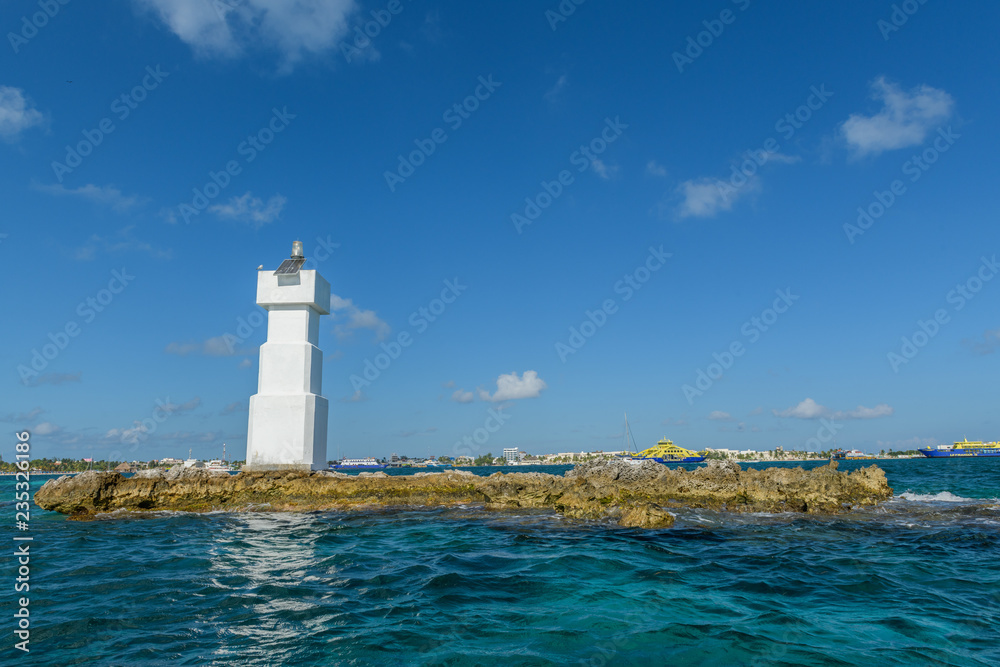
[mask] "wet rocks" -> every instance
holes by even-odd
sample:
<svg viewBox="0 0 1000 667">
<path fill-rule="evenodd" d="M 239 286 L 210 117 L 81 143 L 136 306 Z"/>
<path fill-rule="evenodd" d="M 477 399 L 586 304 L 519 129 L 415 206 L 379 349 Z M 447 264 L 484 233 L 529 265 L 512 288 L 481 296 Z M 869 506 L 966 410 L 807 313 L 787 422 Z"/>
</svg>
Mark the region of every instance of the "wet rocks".
<svg viewBox="0 0 1000 667">
<path fill-rule="evenodd" d="M 883 471 L 874 465 L 848 474 L 837 470 L 836 462 L 808 471 L 798 468 L 743 469 L 734 462 L 710 462 L 691 471 L 650 462 L 632 463 L 620 459 L 580 464 L 563 476 L 538 473 L 496 473 L 486 478 L 456 470 L 393 477 L 382 472 L 349 475 L 330 471 L 248 472 L 237 475 L 218 475 L 202 469 L 183 468 L 146 470 L 128 479 L 117 473 L 89 472 L 48 481 L 37 493 L 34 501 L 41 507 L 81 518 L 117 510 L 244 511 L 265 506 L 274 511 L 305 511 L 366 506 L 436 506 L 480 503 L 488 509 L 551 509 L 576 519 L 611 519 L 627 527 L 660 528 L 673 525 L 672 508 L 697 507 L 740 512 L 778 512 L 839 513 L 856 506 L 873 505 L 893 497 Z"/>
</svg>

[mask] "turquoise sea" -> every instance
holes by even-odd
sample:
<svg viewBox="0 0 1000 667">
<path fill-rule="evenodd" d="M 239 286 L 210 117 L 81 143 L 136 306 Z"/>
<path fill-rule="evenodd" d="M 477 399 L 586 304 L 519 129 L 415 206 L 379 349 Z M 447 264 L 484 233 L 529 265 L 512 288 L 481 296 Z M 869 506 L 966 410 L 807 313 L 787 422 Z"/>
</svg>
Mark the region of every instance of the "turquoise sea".
<svg viewBox="0 0 1000 667">
<path fill-rule="evenodd" d="M 880 507 L 843 516 L 733 515 L 691 510 L 680 512 L 673 530 L 650 531 L 566 520 L 550 513 L 485 512 L 477 508 L 288 514 L 158 514 L 151 517 L 75 522 L 33 506 L 29 532 L 14 530 L 13 477 L 2 477 L 2 537 L 11 555 L 14 535 L 31 535 L 30 593 L 14 594 L 15 557 L 4 558 L 4 664 L 63 665 L 794 665 L 1000 665 L 1000 459 L 880 461 L 898 497 Z M 30 655 L 14 650 L 14 616 L 18 595 L 30 596 Z M 550 466 L 530 469 L 561 473 L 567 466 Z M 48 478 L 33 479 L 33 491 Z"/>
</svg>

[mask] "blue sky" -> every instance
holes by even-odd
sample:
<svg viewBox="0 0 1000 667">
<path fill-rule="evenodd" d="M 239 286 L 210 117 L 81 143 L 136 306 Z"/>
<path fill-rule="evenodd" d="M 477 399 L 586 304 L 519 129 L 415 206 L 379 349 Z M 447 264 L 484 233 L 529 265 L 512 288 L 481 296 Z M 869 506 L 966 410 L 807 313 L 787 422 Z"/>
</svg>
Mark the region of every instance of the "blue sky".
<svg viewBox="0 0 1000 667">
<path fill-rule="evenodd" d="M 257 265 L 275 269 L 298 238 L 336 294 L 321 331 L 325 394 L 330 400 L 329 455 L 497 453 L 510 445 L 535 453 L 619 448 L 625 410 L 640 447 L 666 435 L 682 446 L 749 449 L 830 447 L 897 448 L 968 438 L 1000 439 L 993 406 L 999 339 L 995 181 L 1000 135 L 992 124 L 998 102 L 996 27 L 1000 9 L 980 3 L 853 2 L 791 8 L 750 0 L 629 5 L 600 2 L 469 3 L 234 0 L 118 0 L 97 6 L 42 1 L 3 3 L 0 90 L 0 163 L 3 167 L 0 251 L 5 269 L 0 417 L 10 431 L 31 429 L 36 456 L 157 458 L 245 453 L 248 397 L 257 390 L 257 349 L 266 334 L 254 302 Z M 378 358 L 403 332 L 413 340 L 395 359 Z"/>
</svg>

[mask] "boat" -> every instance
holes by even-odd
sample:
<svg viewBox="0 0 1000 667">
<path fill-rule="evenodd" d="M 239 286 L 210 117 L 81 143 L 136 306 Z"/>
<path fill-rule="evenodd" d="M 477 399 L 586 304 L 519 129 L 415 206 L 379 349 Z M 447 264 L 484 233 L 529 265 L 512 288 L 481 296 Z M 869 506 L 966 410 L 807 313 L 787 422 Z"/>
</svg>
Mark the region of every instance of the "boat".
<svg viewBox="0 0 1000 667">
<path fill-rule="evenodd" d="M 333 469 L 384 469 L 386 465 L 378 462 L 375 458 L 369 457 L 365 458 L 348 458 L 344 459 L 339 463 L 329 466 Z"/>
<path fill-rule="evenodd" d="M 846 450 L 838 449 L 831 456 L 831 460 L 867 460 L 876 458 L 874 455 L 868 454 L 855 449 L 844 451 Z"/>
<path fill-rule="evenodd" d="M 223 447 L 223 458 L 210 460 L 205 466 L 206 470 L 211 471 L 232 472 L 233 468 L 229 464 L 226 455 L 226 446 L 224 442 Z"/>
<path fill-rule="evenodd" d="M 679 462 L 690 463 L 701 462 L 705 460 L 705 456 L 693 451 L 674 445 L 672 441 L 664 437 L 654 446 L 639 452 L 631 458 L 634 460 L 652 460 L 661 463 L 675 463 Z"/>
<path fill-rule="evenodd" d="M 631 464 L 638 464 L 642 463 L 642 459 L 636 458 L 637 454 L 634 453 L 637 448 L 635 444 L 634 438 L 631 433 L 627 418 L 627 413 L 625 413 L 625 422 L 623 450 L 629 454 L 620 454 L 615 456 L 619 459 Z"/>
<path fill-rule="evenodd" d="M 449 464 L 443 463 L 437 460 L 432 459 L 428 459 L 419 465 L 436 468 L 450 468 L 453 467 Z"/>
<path fill-rule="evenodd" d="M 929 458 L 966 457 L 991 456 L 995 457 L 1000 456 L 1000 442 L 969 441 L 963 438 L 963 441 L 956 441 L 951 445 L 942 445 L 918 449 L 919 453 Z"/>
</svg>

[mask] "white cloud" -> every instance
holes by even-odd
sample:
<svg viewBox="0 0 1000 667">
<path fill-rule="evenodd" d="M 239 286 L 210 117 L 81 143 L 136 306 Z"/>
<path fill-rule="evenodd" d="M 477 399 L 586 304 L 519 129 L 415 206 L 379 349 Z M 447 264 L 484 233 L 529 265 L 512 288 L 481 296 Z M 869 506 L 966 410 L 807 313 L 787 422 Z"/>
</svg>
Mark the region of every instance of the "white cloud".
<svg viewBox="0 0 1000 667">
<path fill-rule="evenodd" d="M 363 402 L 367 400 L 367 396 L 363 395 L 360 389 L 358 389 L 348 398 L 342 398 L 340 402 L 346 402 L 350 403 Z"/>
<path fill-rule="evenodd" d="M 31 429 L 31 434 L 40 436 L 51 435 L 60 432 L 62 429 L 58 426 L 49 422 L 41 422 Z"/>
<path fill-rule="evenodd" d="M 815 419 L 826 417 L 837 420 L 871 419 L 890 416 L 894 413 L 894 409 L 886 404 L 879 404 L 872 408 L 868 408 L 860 405 L 854 410 L 835 412 L 817 403 L 812 398 L 807 398 L 796 406 L 780 411 L 776 410 L 772 411 L 775 416 L 784 418 Z"/>
<path fill-rule="evenodd" d="M 452 400 L 459 403 L 469 403 L 473 402 L 474 398 L 473 392 L 459 389 L 452 394 Z"/>
<path fill-rule="evenodd" d="M 619 168 L 617 165 L 607 165 L 601 160 L 595 158 L 591 164 L 592 169 L 598 176 L 604 180 L 609 180 L 618 174 Z"/>
<path fill-rule="evenodd" d="M 665 168 L 654 160 L 649 160 L 646 166 L 646 173 L 653 176 L 663 177 L 667 177 L 667 172 Z"/>
<path fill-rule="evenodd" d="M 36 407 L 26 413 L 9 413 L 3 416 L 0 416 L 0 421 L 12 423 L 29 423 L 35 421 L 39 416 L 45 412 L 41 407 Z"/>
<path fill-rule="evenodd" d="M 350 337 L 356 329 L 369 329 L 373 331 L 377 340 L 381 341 L 387 337 L 391 330 L 390 326 L 378 317 L 373 310 L 364 310 L 356 306 L 351 299 L 345 299 L 331 293 L 330 313 L 336 319 L 347 319 L 335 325 L 334 333 L 342 340 Z"/>
<path fill-rule="evenodd" d="M 781 411 L 773 410 L 774 415 L 783 418 L 814 419 L 829 416 L 830 411 L 825 407 L 820 405 L 810 398 L 806 398 L 796 406 Z"/>
<path fill-rule="evenodd" d="M 871 84 L 871 98 L 883 101 L 883 108 L 872 117 L 854 113 L 840 127 L 842 135 L 857 156 L 877 155 L 887 150 L 893 150 L 921 144 L 930 130 L 950 117 L 954 107 L 954 99 L 945 91 L 922 85 L 905 92 L 896 84 L 886 81 L 885 77 L 880 77 Z"/>
<path fill-rule="evenodd" d="M 269 198 L 266 204 L 262 199 L 252 196 L 252 192 L 248 191 L 244 195 L 237 197 L 232 197 L 227 204 L 219 204 L 211 206 L 209 210 L 221 218 L 229 219 L 248 223 L 255 229 L 280 218 L 281 212 L 288 199 L 278 193 Z"/>
<path fill-rule="evenodd" d="M 358 9 L 355 0 L 243 0 L 235 1 L 149 0 L 133 0 L 137 5 L 151 11 L 175 34 L 201 56 L 236 57 L 253 48 L 275 51 L 280 55 L 280 70 L 286 74 L 307 55 L 316 55 L 332 50 L 348 32 L 348 18 Z"/>
<path fill-rule="evenodd" d="M 733 187 L 727 181 L 716 178 L 707 178 L 694 179 L 685 181 L 678 186 L 677 191 L 684 198 L 677 212 L 680 218 L 691 217 L 712 217 L 722 211 L 729 211 L 740 197 L 759 188 L 759 177 L 753 176 L 740 188 Z"/>
<path fill-rule="evenodd" d="M 101 186 L 90 184 L 84 185 L 74 189 L 65 187 L 61 184 L 42 185 L 34 182 L 32 187 L 38 191 L 57 196 L 75 196 L 85 198 L 97 203 L 110 206 L 117 212 L 123 213 L 134 207 L 144 204 L 147 200 L 136 195 L 126 196 L 117 188 L 113 185 Z"/>
<path fill-rule="evenodd" d="M 226 405 L 220 413 L 222 415 L 227 415 L 240 412 L 248 412 L 248 404 L 243 401 L 238 401 Z"/>
<path fill-rule="evenodd" d="M 478 393 L 481 400 L 494 402 L 539 397 L 541 391 L 547 388 L 547 384 L 539 377 L 535 370 L 524 371 L 523 376 L 519 378 L 516 372 L 500 375 L 497 380 L 497 391 L 491 396 L 487 390 L 479 389 Z"/>
<path fill-rule="evenodd" d="M 993 330 L 986 330 L 983 334 L 982 339 L 963 339 L 962 344 L 976 354 L 981 355 L 985 355 L 992 354 L 1000 345 L 1000 328 Z"/>
<path fill-rule="evenodd" d="M 26 98 L 22 89 L 0 85 L 0 137 L 7 141 L 13 141 L 17 139 L 21 132 L 32 127 L 42 125 L 46 119 L 42 113 L 31 107 L 30 101 Z"/>
<path fill-rule="evenodd" d="M 241 360 L 237 368 L 244 369 L 251 368 L 253 365 L 252 359 L 246 358 Z"/>
<path fill-rule="evenodd" d="M 708 420 L 721 421 L 734 421 L 733 417 L 729 413 L 722 411 L 715 410 L 711 412 L 708 416 Z"/>
<path fill-rule="evenodd" d="M 838 411 L 833 414 L 833 418 L 841 420 L 856 419 L 871 419 L 890 416 L 894 413 L 894 409 L 890 406 L 886 404 L 880 404 L 872 408 L 867 408 L 859 405 L 856 409 L 849 411 Z"/>
</svg>

